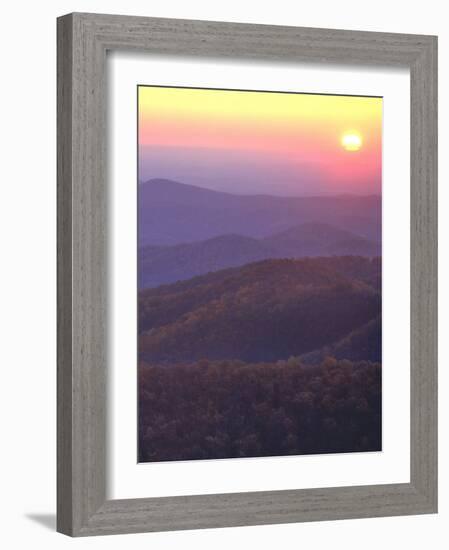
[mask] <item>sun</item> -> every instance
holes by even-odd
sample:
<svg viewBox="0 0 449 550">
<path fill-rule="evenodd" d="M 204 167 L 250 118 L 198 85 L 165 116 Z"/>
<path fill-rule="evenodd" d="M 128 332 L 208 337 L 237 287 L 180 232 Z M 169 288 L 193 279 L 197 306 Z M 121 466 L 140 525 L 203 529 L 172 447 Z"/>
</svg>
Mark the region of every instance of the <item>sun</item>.
<svg viewBox="0 0 449 550">
<path fill-rule="evenodd" d="M 361 136 L 357 133 L 351 132 L 343 134 L 341 141 L 343 148 L 348 151 L 359 151 L 362 146 L 362 140 Z"/>
</svg>

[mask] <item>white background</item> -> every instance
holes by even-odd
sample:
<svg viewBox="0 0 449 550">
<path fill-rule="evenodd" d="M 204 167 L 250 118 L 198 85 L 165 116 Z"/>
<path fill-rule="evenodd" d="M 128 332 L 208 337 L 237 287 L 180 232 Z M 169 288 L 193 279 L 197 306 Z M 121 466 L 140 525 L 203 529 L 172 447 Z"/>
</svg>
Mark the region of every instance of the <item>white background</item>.
<svg viewBox="0 0 449 550">
<path fill-rule="evenodd" d="M 109 129 L 108 152 L 111 196 L 110 208 L 112 241 L 110 248 L 112 281 L 110 297 L 112 325 L 110 334 L 109 433 L 112 437 L 109 443 L 110 475 L 108 486 L 110 498 L 127 498 L 248 491 L 274 490 L 384 483 L 409 482 L 410 446 L 409 436 L 410 416 L 409 352 L 410 346 L 410 240 L 410 168 L 409 70 L 404 69 L 374 68 L 308 64 L 284 64 L 280 67 L 271 63 L 178 59 L 120 53 L 110 54 L 108 61 L 109 107 L 108 111 Z M 137 434 L 137 341 L 137 294 L 136 290 L 137 242 L 136 181 L 137 166 L 136 85 L 140 83 L 221 88 L 264 89 L 267 82 L 276 82 L 276 90 L 383 96 L 383 153 L 382 157 L 383 243 L 382 257 L 383 271 L 383 343 L 382 347 L 383 415 L 382 452 L 285 457 L 136 464 Z"/>
<path fill-rule="evenodd" d="M 440 213 L 440 254 L 440 320 L 440 514 L 435 516 L 408 517 L 156 534 L 148 534 L 72 540 L 54 533 L 55 487 L 55 249 L 55 16 L 72 11 L 89 11 L 159 16 L 415 33 L 440 34 L 440 98 L 449 98 L 449 39 L 443 2 L 430 0 L 416 8 L 408 1 L 377 0 L 370 3 L 354 0 L 339 2 L 332 0 L 303 3 L 279 0 L 272 2 L 230 0 L 226 2 L 167 0 L 163 3 L 128 1 L 60 1 L 52 3 L 10 2 L 2 10 L 0 113 L 2 167 L 0 212 L 2 265 L 0 290 L 2 359 L 3 382 L 0 401 L 2 446 L 0 471 L 2 476 L 1 493 L 2 543 L 6 548 L 36 547 L 53 548 L 121 548 L 124 544 L 138 548 L 222 548 L 311 546 L 315 548 L 376 549 L 400 544 L 409 549 L 446 547 L 449 515 L 449 487 L 447 465 L 449 461 L 448 428 L 449 400 L 444 398 L 449 389 L 447 334 L 448 285 L 442 283 L 449 278 L 448 247 L 445 240 L 449 227 L 448 215 L 443 215 L 449 205 L 447 151 L 449 147 L 447 101 L 440 101 Z"/>
</svg>

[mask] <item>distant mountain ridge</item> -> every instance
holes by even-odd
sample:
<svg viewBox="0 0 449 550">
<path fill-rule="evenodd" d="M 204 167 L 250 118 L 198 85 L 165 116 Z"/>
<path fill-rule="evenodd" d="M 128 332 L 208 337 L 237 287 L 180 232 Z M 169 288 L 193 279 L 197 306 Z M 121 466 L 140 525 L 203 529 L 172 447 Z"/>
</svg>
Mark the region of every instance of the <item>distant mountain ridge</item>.
<svg viewBox="0 0 449 550">
<path fill-rule="evenodd" d="M 371 240 L 380 241 L 381 221 L 381 198 L 377 196 L 352 196 L 348 195 L 308 197 L 285 197 L 266 195 L 235 195 L 162 179 L 154 179 L 138 185 L 138 210 L 139 246 L 156 245 L 172 245 L 205 240 L 223 235 L 236 234 L 246 237 L 263 238 L 281 232 L 299 224 L 309 222 L 326 223 Z"/>
<path fill-rule="evenodd" d="M 170 283 L 226 268 L 235 267 L 249 263 L 272 258 L 295 258 L 339 255 L 344 256 L 352 255 L 372 257 L 380 255 L 381 250 L 379 244 L 351 233 L 323 223 L 305 223 L 266 238 L 259 239 L 238 235 L 225 235 L 194 243 L 185 243 L 168 247 L 158 246 L 148 246 L 139 250 L 139 288 L 147 288 Z"/>
<path fill-rule="evenodd" d="M 381 250 L 380 243 L 361 237 L 349 231 L 340 229 L 327 223 L 311 222 L 307 222 L 293 227 L 264 239 L 263 242 L 273 247 L 280 252 L 281 257 L 292 257 L 296 258 L 306 256 L 351 255 L 374 256 L 380 255 Z"/>
</svg>

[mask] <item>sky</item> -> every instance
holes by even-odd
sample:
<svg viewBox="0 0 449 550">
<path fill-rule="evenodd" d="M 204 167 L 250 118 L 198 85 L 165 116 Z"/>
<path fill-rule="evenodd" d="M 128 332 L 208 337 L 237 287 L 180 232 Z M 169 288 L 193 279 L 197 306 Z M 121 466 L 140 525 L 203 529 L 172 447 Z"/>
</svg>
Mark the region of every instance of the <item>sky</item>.
<svg viewBox="0 0 449 550">
<path fill-rule="evenodd" d="M 146 181 L 155 178 L 164 178 L 211 189 L 241 194 L 268 194 L 286 196 L 349 194 L 368 195 L 381 193 L 382 125 L 382 98 L 291 93 L 138 86 L 138 113 L 139 181 Z"/>
</svg>

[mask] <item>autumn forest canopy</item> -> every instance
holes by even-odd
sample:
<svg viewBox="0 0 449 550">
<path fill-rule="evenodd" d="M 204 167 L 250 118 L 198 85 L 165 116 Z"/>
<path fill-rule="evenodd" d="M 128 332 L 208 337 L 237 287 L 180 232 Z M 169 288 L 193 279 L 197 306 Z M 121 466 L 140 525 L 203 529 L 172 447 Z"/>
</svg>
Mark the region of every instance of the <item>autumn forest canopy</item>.
<svg viewBox="0 0 449 550">
<path fill-rule="evenodd" d="M 379 450 L 381 446 L 381 263 L 379 258 L 341 257 L 325 258 L 271 259 L 222 270 L 175 283 L 142 290 L 139 295 L 139 461 L 181 460 Z"/>
</svg>

